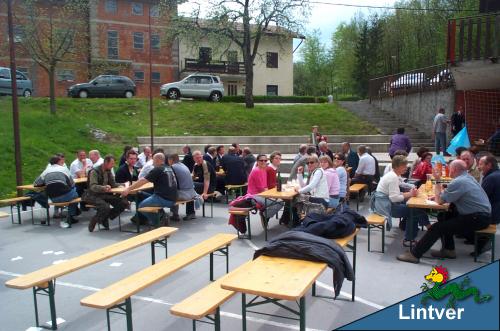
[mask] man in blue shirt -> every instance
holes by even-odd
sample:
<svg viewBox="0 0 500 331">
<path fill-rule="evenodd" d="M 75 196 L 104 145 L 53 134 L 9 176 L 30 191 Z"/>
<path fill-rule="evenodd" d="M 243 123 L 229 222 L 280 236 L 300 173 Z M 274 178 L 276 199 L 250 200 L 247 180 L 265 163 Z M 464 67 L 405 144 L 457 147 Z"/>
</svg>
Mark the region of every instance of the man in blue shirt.
<svg viewBox="0 0 500 331">
<path fill-rule="evenodd" d="M 458 234 L 465 236 L 474 231 L 483 229 L 489 226 L 491 218 L 491 206 L 488 197 L 477 181 L 467 173 L 467 166 L 465 162 L 461 160 L 455 160 L 450 165 L 450 175 L 453 179 L 443 191 L 442 184 L 437 184 L 435 190 L 435 200 L 438 204 L 453 203 L 457 212 L 453 214 L 449 213 L 446 217 L 438 217 L 438 222 L 432 225 L 419 242 L 414 246 L 412 250 L 399 255 L 397 259 L 405 262 L 418 263 L 423 254 L 430 249 L 435 242 L 442 237 L 442 250 L 431 250 L 431 256 L 439 258 L 456 258 L 453 235 Z M 439 180 L 440 174 L 434 173 L 434 176 Z"/>
</svg>

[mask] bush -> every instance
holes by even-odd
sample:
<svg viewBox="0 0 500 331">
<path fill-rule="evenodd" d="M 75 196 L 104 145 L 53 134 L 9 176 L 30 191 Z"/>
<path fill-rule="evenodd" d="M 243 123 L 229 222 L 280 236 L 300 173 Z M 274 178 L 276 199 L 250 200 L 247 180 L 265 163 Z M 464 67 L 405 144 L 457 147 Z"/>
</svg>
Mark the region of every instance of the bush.
<svg viewBox="0 0 500 331">
<path fill-rule="evenodd" d="M 328 98 L 324 97 L 303 96 L 254 96 L 254 102 L 257 103 L 326 103 Z M 241 95 L 237 96 L 224 96 L 221 101 L 226 102 L 245 103 L 245 97 Z"/>
</svg>

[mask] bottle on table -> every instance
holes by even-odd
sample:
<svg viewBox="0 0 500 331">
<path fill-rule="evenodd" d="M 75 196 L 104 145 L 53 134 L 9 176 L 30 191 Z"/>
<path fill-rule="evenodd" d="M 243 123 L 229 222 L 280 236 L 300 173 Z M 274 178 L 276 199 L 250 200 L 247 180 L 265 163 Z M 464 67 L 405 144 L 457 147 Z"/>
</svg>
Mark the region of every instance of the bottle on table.
<svg viewBox="0 0 500 331">
<path fill-rule="evenodd" d="M 279 170 L 277 173 L 277 182 L 276 187 L 278 192 L 281 192 L 282 190 L 282 178 Z"/>
</svg>

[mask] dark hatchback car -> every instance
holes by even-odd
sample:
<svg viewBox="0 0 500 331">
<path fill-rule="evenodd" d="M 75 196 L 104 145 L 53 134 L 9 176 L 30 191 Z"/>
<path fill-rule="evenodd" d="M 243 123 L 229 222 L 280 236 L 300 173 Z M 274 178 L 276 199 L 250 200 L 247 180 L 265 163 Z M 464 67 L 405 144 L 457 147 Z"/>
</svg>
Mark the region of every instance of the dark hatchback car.
<svg viewBox="0 0 500 331">
<path fill-rule="evenodd" d="M 130 78 L 124 76 L 108 75 L 99 75 L 88 83 L 75 84 L 68 88 L 68 96 L 73 97 L 85 98 L 90 97 L 121 97 L 132 98 L 136 93 L 136 86 Z"/>
</svg>

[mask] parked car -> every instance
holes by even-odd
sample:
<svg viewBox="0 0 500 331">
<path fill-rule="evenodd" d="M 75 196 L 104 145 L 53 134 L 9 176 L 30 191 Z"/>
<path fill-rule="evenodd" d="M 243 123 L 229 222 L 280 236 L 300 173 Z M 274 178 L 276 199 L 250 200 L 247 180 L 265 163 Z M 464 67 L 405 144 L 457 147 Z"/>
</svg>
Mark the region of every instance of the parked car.
<svg viewBox="0 0 500 331">
<path fill-rule="evenodd" d="M 445 69 L 441 71 L 432 78 L 429 81 L 429 85 L 433 86 L 434 85 L 438 85 L 438 84 L 447 82 L 452 80 L 454 78 L 449 70 L 450 69 Z"/>
<path fill-rule="evenodd" d="M 183 97 L 201 98 L 216 102 L 220 101 L 224 94 L 224 88 L 222 82 L 218 76 L 207 74 L 192 74 L 180 81 L 162 85 L 159 93 L 169 99 L 177 99 Z"/>
<path fill-rule="evenodd" d="M 416 87 L 424 85 L 426 85 L 426 74 L 424 73 L 407 73 L 409 74 L 404 74 L 392 83 L 390 85 L 391 89 L 395 89 L 406 88 Z"/>
<path fill-rule="evenodd" d="M 16 72 L 17 90 L 17 95 L 27 97 L 31 97 L 33 92 L 33 85 L 31 80 L 24 74 L 19 71 Z M 10 68 L 0 67 L 0 95 L 12 95 L 11 78 L 11 72 Z"/>
<path fill-rule="evenodd" d="M 68 96 L 73 97 L 85 98 L 90 97 L 121 97 L 132 98 L 136 93 L 136 84 L 129 78 L 124 76 L 110 75 L 101 75 L 86 83 L 82 83 L 73 85 L 68 88 Z"/>
</svg>

